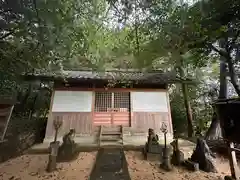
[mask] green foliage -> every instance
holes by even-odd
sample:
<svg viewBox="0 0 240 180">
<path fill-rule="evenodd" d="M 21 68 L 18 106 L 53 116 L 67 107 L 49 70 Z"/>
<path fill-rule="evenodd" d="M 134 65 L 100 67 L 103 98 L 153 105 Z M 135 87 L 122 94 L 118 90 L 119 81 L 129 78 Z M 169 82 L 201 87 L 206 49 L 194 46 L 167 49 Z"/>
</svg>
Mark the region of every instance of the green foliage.
<svg viewBox="0 0 240 180">
<path fill-rule="evenodd" d="M 182 134 L 186 135 L 187 131 L 186 133 L 187 125 L 187 121 L 186 112 L 184 108 L 178 108 L 180 107 L 184 107 L 184 102 L 183 97 L 178 93 L 174 92 L 170 95 L 171 117 L 172 115 L 173 128 L 174 132 L 179 133 L 177 134 Z"/>
<path fill-rule="evenodd" d="M 217 63 L 218 55 L 223 55 L 236 65 L 240 58 L 239 44 L 240 40 L 239 35 L 240 29 L 239 12 L 240 2 L 235 0 L 209 1 L 203 0 L 192 5 L 178 1 L 167 0 L 153 1 L 102 0 L 98 1 L 52 0 L 48 1 L 44 0 L 25 0 L 14 2 L 7 0 L 1 1 L 0 8 L 1 19 L 0 24 L 0 94 L 28 93 L 29 87 L 22 83 L 20 74 L 38 69 L 45 71 L 60 71 L 64 69 L 71 69 L 92 68 L 98 70 L 102 70 L 106 68 L 128 68 L 172 70 L 177 72 L 180 77 L 194 77 L 203 83 L 195 87 L 188 87 L 193 112 L 194 120 L 203 126 L 210 118 L 211 113 L 210 98 L 209 94 L 203 101 L 203 93 L 210 92 L 211 88 L 206 79 L 216 82 L 219 74 Z M 183 97 L 179 93 L 177 84 L 171 95 L 173 121 L 179 129 L 184 129 L 186 117 L 185 113 L 179 104 L 183 107 Z M 226 48 L 227 52 L 223 51 L 215 46 L 216 41 L 223 38 L 227 39 Z M 49 97 L 48 92 L 41 92 L 37 90 L 39 94 L 37 98 L 44 96 Z M 33 106 L 38 109 L 46 106 L 38 103 Z M 36 97 L 31 89 L 31 96 Z M 32 102 L 30 97 L 29 102 L 29 107 Z"/>
</svg>

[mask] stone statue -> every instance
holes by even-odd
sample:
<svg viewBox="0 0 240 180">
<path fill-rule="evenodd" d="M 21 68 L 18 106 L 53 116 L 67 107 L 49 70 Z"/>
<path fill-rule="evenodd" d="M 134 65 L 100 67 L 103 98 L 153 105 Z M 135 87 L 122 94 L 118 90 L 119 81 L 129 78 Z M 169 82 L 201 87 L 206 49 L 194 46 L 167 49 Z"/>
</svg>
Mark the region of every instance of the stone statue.
<svg viewBox="0 0 240 180">
<path fill-rule="evenodd" d="M 75 134 L 75 129 L 70 129 L 70 131 L 66 134 L 63 136 L 63 142 L 59 149 L 59 153 L 58 155 L 59 159 L 71 159 L 76 156 L 77 150 L 77 146 L 74 140 Z"/>
<path fill-rule="evenodd" d="M 143 150 L 143 153 L 146 160 L 147 158 L 147 153 L 158 154 L 160 154 L 161 153 L 159 144 L 158 142 L 159 138 L 157 134 L 155 134 L 154 130 L 150 128 L 148 130 L 148 137 L 147 141 Z"/>
<path fill-rule="evenodd" d="M 159 138 L 157 134 L 155 134 L 154 130 L 151 128 L 149 128 L 148 133 L 148 143 L 158 144 Z"/>
<path fill-rule="evenodd" d="M 75 144 L 74 138 L 75 136 L 75 129 L 70 129 L 70 131 L 66 134 L 63 136 L 63 144 L 66 145 L 71 145 Z"/>
<path fill-rule="evenodd" d="M 149 152 L 149 150 L 152 151 L 150 149 L 152 145 L 159 145 L 158 141 L 159 139 L 158 135 L 156 134 L 155 133 L 153 129 L 149 128 L 148 131 L 148 139 L 146 144 L 145 147 L 146 152 Z"/>
</svg>

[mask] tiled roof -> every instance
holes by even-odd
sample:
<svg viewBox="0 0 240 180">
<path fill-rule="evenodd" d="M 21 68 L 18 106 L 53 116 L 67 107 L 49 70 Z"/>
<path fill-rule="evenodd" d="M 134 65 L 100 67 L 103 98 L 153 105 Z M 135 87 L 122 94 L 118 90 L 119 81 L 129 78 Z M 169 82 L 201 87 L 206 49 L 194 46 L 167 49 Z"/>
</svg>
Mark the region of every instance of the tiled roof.
<svg viewBox="0 0 240 180">
<path fill-rule="evenodd" d="M 149 72 L 126 71 L 107 71 L 103 72 L 89 71 L 63 71 L 60 73 L 45 72 L 37 73 L 28 73 L 23 76 L 28 77 L 36 79 L 50 79 L 55 80 L 59 79 L 74 80 L 85 80 L 89 79 L 96 80 L 117 80 L 138 81 L 148 81 L 152 83 L 159 83 L 157 82 L 166 83 L 179 81 L 183 81 L 181 79 L 177 77 L 175 72 L 166 72 L 164 73 L 159 71 Z M 189 78 L 187 81 L 191 81 Z"/>
</svg>

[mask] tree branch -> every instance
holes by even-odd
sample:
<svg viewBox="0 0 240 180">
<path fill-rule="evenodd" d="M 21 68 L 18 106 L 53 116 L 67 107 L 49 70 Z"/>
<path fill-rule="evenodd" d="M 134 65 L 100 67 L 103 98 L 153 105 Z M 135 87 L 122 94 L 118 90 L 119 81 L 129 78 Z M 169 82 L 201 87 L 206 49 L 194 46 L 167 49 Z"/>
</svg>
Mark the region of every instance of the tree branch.
<svg viewBox="0 0 240 180">
<path fill-rule="evenodd" d="M 107 10 L 106 13 L 102 19 L 103 22 L 97 27 L 97 33 L 99 29 L 103 26 L 104 22 L 104 21 L 107 17 L 111 8 L 111 5 L 110 5 Z"/>
<path fill-rule="evenodd" d="M 239 29 L 236 33 L 236 34 L 230 43 L 228 50 L 228 52 L 232 52 L 231 51 L 234 47 L 233 46 L 236 42 L 236 41 L 240 34 L 240 30 Z"/>
<path fill-rule="evenodd" d="M 229 54 L 229 53 L 226 52 L 222 50 L 217 48 L 213 45 L 210 43 L 208 45 L 212 50 L 216 52 L 220 55 L 226 58 L 226 59 L 230 59 L 228 58 L 232 59 L 231 58 Z"/>
<path fill-rule="evenodd" d="M 16 32 L 13 30 L 9 32 L 0 37 L 0 40 L 2 40 L 8 37 L 9 36 L 14 34 Z"/>
<path fill-rule="evenodd" d="M 217 48 L 211 44 L 209 44 L 209 47 L 216 52 L 220 54 L 219 55 L 223 56 L 225 58 L 228 65 L 230 79 L 232 84 L 233 85 L 235 90 L 239 97 L 240 97 L 240 88 L 238 84 L 237 83 L 236 78 L 236 74 L 234 68 L 234 64 L 230 55 L 230 53 L 224 51 Z"/>
<path fill-rule="evenodd" d="M 117 12 L 119 14 L 123 16 L 125 14 L 122 14 L 122 11 L 121 13 L 117 7 L 116 8 L 115 2 L 111 2 L 110 5 L 112 5 Z"/>
</svg>

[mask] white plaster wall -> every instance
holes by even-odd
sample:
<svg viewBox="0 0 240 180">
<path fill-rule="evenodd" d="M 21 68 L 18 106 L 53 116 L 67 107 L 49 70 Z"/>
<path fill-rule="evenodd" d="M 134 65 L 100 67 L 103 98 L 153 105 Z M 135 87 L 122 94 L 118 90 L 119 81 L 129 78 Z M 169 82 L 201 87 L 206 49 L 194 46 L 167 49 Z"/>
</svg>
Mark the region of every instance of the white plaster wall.
<svg viewBox="0 0 240 180">
<path fill-rule="evenodd" d="M 167 92 L 131 92 L 132 104 L 132 108 L 133 112 L 168 112 L 168 111 Z"/>
<path fill-rule="evenodd" d="M 52 112 L 91 112 L 92 110 L 92 92 L 88 91 L 55 91 L 54 96 L 52 110 Z"/>
</svg>

